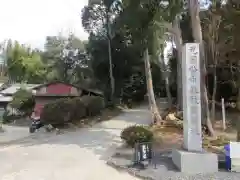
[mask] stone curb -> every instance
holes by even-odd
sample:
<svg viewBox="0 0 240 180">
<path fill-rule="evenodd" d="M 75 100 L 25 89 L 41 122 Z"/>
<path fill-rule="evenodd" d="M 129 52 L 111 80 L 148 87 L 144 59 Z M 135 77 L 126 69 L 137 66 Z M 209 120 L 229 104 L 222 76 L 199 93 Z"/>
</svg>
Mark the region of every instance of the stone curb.
<svg viewBox="0 0 240 180">
<path fill-rule="evenodd" d="M 114 168 L 119 171 L 124 171 L 133 176 L 144 180 L 157 180 L 151 177 L 146 176 L 139 174 L 139 171 L 132 168 L 129 168 L 125 166 L 119 165 L 118 165 L 113 161 L 111 159 L 107 161 L 107 165 L 112 166 L 110 167 Z"/>
</svg>

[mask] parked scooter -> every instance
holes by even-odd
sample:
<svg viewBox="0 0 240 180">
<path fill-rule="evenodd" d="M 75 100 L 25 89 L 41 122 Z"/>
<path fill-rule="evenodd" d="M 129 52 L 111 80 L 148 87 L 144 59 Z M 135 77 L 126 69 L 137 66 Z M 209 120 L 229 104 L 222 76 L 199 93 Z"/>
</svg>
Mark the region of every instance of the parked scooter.
<svg viewBox="0 0 240 180">
<path fill-rule="evenodd" d="M 32 122 L 29 128 L 29 132 L 32 133 L 33 133 L 38 129 L 44 126 L 45 125 L 41 122 L 40 118 L 35 118 L 37 119 L 32 119 Z"/>
</svg>

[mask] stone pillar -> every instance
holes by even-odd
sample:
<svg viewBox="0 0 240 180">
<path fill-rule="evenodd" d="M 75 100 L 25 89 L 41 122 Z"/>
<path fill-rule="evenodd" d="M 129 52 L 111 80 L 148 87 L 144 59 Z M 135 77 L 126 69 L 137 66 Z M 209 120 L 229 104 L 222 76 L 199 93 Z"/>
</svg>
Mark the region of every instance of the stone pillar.
<svg viewBox="0 0 240 180">
<path fill-rule="evenodd" d="M 201 118 L 201 92 L 200 83 L 201 79 L 200 70 L 200 60 L 199 43 L 188 43 L 183 46 L 182 69 L 183 105 L 183 129 L 184 141 L 183 145 L 184 149 L 178 150 L 173 150 L 172 155 L 172 159 L 174 164 L 179 168 L 181 172 L 188 173 L 213 173 L 218 171 L 218 158 L 216 154 L 210 153 L 203 151 L 202 146 Z"/>
<path fill-rule="evenodd" d="M 184 137 L 184 148 L 189 151 L 197 151 L 202 152 L 202 143 L 201 120 L 201 107 L 200 78 L 201 80 L 200 73 L 200 67 L 199 44 L 195 43 L 188 43 L 183 47 L 182 70 L 182 81 L 183 93 L 182 91 L 183 99 L 183 109 L 184 127 L 183 125 L 184 133 L 183 131 Z"/>
</svg>

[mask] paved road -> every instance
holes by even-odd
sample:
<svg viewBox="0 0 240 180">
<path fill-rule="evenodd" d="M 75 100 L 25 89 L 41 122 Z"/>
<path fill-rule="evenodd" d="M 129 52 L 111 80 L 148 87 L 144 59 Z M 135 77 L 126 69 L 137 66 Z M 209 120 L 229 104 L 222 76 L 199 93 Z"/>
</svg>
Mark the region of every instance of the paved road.
<svg viewBox="0 0 240 180">
<path fill-rule="evenodd" d="M 0 133 L 0 146 L 4 144 L 6 144 L 23 139 L 26 139 L 24 138 L 29 137 L 29 131 L 27 127 L 26 126 L 24 127 L 15 126 L 11 125 L 3 125 L 3 127 L 4 133 Z"/>
<path fill-rule="evenodd" d="M 123 128 L 135 123 L 142 124 L 149 124 L 150 116 L 146 105 L 135 109 L 125 112 L 109 121 L 98 124 L 91 128 L 80 129 L 75 132 L 69 132 L 61 135 L 37 134 L 35 139 L 32 137 L 23 142 L 12 144 L 0 149 L 0 179 L 3 180 L 70 180 L 97 180 L 101 179 L 106 180 L 134 180 L 137 179 L 124 172 L 119 172 L 112 168 L 106 165 L 106 161 L 109 156 L 114 153 L 114 149 L 120 144 L 119 134 Z"/>
</svg>

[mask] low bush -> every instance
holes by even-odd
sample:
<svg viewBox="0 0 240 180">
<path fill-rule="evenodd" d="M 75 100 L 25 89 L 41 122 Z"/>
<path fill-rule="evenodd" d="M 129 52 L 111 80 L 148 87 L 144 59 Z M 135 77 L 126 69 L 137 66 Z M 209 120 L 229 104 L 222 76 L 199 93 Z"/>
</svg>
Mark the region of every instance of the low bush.
<svg viewBox="0 0 240 180">
<path fill-rule="evenodd" d="M 105 107 L 105 103 L 103 98 L 96 96 L 84 96 L 82 97 L 81 98 L 81 99 L 86 109 L 88 117 L 89 116 L 94 116 L 100 114 L 101 112 Z"/>
<path fill-rule="evenodd" d="M 5 124 L 9 123 L 13 120 L 14 120 L 13 116 L 9 114 L 9 113 L 6 109 L 6 112 L 5 110 L 2 116 L 2 123 Z"/>
<path fill-rule="evenodd" d="M 128 146 L 134 147 L 134 146 L 136 143 L 151 142 L 153 141 L 153 133 L 149 130 L 146 128 L 142 126 L 132 126 L 125 128 L 121 133 L 121 139 L 125 141 Z"/>
<path fill-rule="evenodd" d="M 41 113 L 41 120 L 46 124 L 59 125 L 64 123 L 71 122 L 77 120 L 79 120 L 84 117 L 89 116 L 93 116 L 99 114 L 104 107 L 104 102 L 103 98 L 92 96 L 85 96 L 81 97 L 78 97 L 70 99 L 70 98 L 66 99 L 66 98 L 59 99 L 53 102 L 46 104 L 43 109 Z"/>
<path fill-rule="evenodd" d="M 76 97 L 76 98 L 71 99 L 71 102 L 73 107 L 71 117 L 72 120 L 79 120 L 87 115 L 86 108 L 80 97 Z"/>
<path fill-rule="evenodd" d="M 72 99 L 67 99 L 63 98 L 47 104 L 44 106 L 40 116 L 43 123 L 48 124 L 56 125 L 61 124 L 63 124 L 71 121 L 71 116 L 74 109 L 74 105 L 71 100 Z"/>
<path fill-rule="evenodd" d="M 8 107 L 9 108 L 6 108 L 1 118 L 2 118 L 2 123 L 5 124 L 10 123 L 16 120 L 20 119 L 29 115 L 30 114 L 26 114 L 26 112 L 19 112 Z"/>
</svg>

